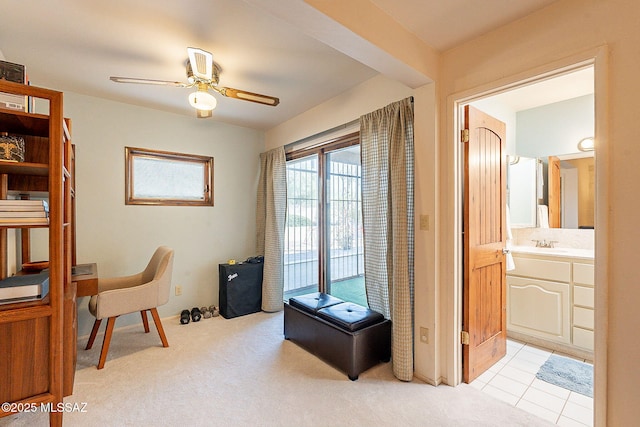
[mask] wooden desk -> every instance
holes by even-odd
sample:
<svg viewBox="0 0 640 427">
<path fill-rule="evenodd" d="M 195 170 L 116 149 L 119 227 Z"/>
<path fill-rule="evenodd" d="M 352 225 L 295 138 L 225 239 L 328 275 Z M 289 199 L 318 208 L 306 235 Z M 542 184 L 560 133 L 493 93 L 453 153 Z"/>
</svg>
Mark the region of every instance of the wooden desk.
<svg viewBox="0 0 640 427">
<path fill-rule="evenodd" d="M 64 306 L 63 347 L 63 395 L 68 396 L 72 394 L 73 390 L 77 357 L 77 297 L 90 296 L 98 293 L 98 286 L 97 265 L 95 263 L 72 266 L 72 274 L 70 286 L 66 287 L 64 294 Z"/>
<path fill-rule="evenodd" d="M 80 297 L 96 295 L 98 292 L 98 284 L 97 263 L 90 263 L 88 264 L 80 264 L 72 267 L 72 282 L 77 283 L 77 288 L 76 297 Z"/>
</svg>

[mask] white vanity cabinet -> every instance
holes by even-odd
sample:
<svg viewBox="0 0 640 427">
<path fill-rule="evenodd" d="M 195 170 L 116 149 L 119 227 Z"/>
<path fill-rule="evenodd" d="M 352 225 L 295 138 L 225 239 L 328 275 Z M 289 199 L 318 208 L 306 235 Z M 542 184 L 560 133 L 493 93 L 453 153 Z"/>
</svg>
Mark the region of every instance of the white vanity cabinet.
<svg viewBox="0 0 640 427">
<path fill-rule="evenodd" d="M 571 343 L 570 308 L 570 292 L 571 266 L 569 262 L 514 255 L 515 270 L 508 272 L 507 279 L 507 329 L 536 337 L 567 344 Z"/>
<path fill-rule="evenodd" d="M 516 269 L 507 273 L 507 330 L 544 340 L 566 345 L 579 347 L 585 350 L 593 350 L 593 317 L 594 279 L 593 260 L 586 258 L 572 258 L 569 251 L 561 256 L 559 252 L 551 250 L 546 253 L 532 250 L 528 253 L 513 252 Z"/>
<path fill-rule="evenodd" d="M 573 307 L 572 343 L 576 346 L 590 350 L 594 349 L 594 264 L 581 262 L 573 262 Z"/>
</svg>

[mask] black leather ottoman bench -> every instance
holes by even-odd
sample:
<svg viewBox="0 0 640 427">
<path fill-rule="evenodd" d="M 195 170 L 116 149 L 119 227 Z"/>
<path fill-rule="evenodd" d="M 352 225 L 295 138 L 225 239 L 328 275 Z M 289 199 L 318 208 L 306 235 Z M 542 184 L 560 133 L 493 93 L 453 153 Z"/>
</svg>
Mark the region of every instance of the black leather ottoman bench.
<svg viewBox="0 0 640 427">
<path fill-rule="evenodd" d="M 358 379 L 359 374 L 381 362 L 389 362 L 391 355 L 391 322 L 384 318 L 382 314 L 356 304 L 343 301 L 330 295 L 319 292 L 291 298 L 284 306 L 284 338 L 293 342 L 347 374 L 350 380 L 354 381 Z"/>
</svg>

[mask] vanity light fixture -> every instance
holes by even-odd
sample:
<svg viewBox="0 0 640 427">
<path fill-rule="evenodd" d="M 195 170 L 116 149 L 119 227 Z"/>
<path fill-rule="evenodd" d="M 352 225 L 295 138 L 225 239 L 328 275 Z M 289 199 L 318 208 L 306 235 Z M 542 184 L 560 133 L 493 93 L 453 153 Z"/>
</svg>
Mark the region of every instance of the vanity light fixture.
<svg viewBox="0 0 640 427">
<path fill-rule="evenodd" d="M 584 152 L 589 151 L 593 151 L 595 148 L 594 142 L 594 138 L 592 137 L 588 137 L 581 140 L 580 140 L 577 146 L 579 150 Z"/>
</svg>

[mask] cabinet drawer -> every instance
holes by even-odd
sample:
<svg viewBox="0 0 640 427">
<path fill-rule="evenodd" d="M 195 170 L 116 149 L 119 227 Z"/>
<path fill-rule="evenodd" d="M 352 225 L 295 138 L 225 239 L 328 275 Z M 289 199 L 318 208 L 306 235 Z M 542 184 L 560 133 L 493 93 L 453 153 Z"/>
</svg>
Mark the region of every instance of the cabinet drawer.
<svg viewBox="0 0 640 427">
<path fill-rule="evenodd" d="M 574 317 L 573 321 L 573 325 L 584 328 L 593 329 L 594 327 L 594 310 L 580 307 L 574 307 L 573 312 Z"/>
<path fill-rule="evenodd" d="M 582 329 L 574 326 L 573 331 L 573 339 L 572 343 L 576 346 L 584 348 L 590 350 L 594 350 L 594 332 L 589 330 Z"/>
<path fill-rule="evenodd" d="M 540 259 L 520 257 L 514 256 L 515 269 L 509 272 L 510 275 L 514 275 L 532 277 L 539 279 L 563 282 L 570 282 L 571 276 L 571 266 L 570 262 L 560 261 L 544 260 Z"/>
<path fill-rule="evenodd" d="M 579 284 L 589 285 L 594 286 L 594 264 L 573 263 L 573 282 Z"/>
<path fill-rule="evenodd" d="M 574 286 L 574 305 L 585 306 L 583 307 L 594 308 L 594 288 L 590 288 L 581 286 Z"/>
</svg>

